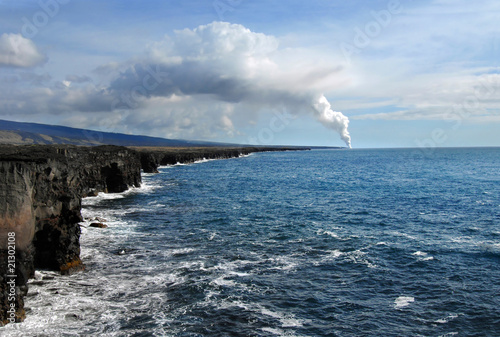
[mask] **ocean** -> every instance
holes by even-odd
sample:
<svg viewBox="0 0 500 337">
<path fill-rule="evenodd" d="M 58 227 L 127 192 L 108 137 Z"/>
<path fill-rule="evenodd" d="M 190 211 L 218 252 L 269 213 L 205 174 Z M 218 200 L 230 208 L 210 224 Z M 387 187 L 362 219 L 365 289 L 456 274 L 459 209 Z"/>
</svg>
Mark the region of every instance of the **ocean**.
<svg viewBox="0 0 500 337">
<path fill-rule="evenodd" d="M 451 149 L 366 149 L 260 153 L 233 159 L 208 161 L 160 168 L 160 174 L 143 174 L 143 187 L 120 194 L 105 194 L 85 199 L 82 214 L 88 219 L 103 217 L 109 227 L 104 229 L 87 227 L 91 221 L 82 222 L 81 255 L 87 267 L 85 272 L 63 277 L 49 271 L 39 271 L 30 283 L 26 305 L 29 309 L 24 323 L 7 325 L 0 333 L 5 336 L 398 336 L 500 336 L 500 148 L 455 148 Z"/>
</svg>

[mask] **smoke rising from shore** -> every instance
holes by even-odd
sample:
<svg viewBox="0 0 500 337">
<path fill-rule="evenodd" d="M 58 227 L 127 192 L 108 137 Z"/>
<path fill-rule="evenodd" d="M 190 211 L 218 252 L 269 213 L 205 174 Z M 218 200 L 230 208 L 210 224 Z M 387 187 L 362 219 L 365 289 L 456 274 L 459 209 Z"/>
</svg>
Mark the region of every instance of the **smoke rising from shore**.
<svg viewBox="0 0 500 337">
<path fill-rule="evenodd" d="M 342 113 L 332 110 L 330 104 L 322 93 L 337 88 L 346 81 L 343 70 L 340 66 L 334 67 L 328 62 L 315 62 L 311 53 L 303 51 L 292 53 L 285 48 L 280 48 L 278 39 L 273 36 L 253 32 L 241 25 L 222 22 L 215 22 L 193 29 L 184 29 L 150 46 L 146 58 L 138 59 L 111 82 L 111 90 L 117 94 L 141 84 L 144 78 L 155 78 L 159 79 L 150 90 L 143 90 L 142 95 L 147 98 L 144 103 L 156 98 L 170 99 L 175 96 L 178 101 L 190 97 L 190 104 L 196 104 L 196 100 L 204 100 L 205 112 L 201 106 L 197 112 L 212 115 L 209 119 L 215 121 L 222 121 L 224 130 L 228 132 L 238 133 L 238 127 L 256 123 L 257 116 L 276 109 L 285 109 L 295 116 L 310 114 L 324 126 L 339 133 L 343 141 L 350 147 L 350 136 L 347 130 L 349 121 Z M 185 111 L 181 117 L 187 124 L 201 122 L 200 116 Z M 211 100 L 213 105 L 223 106 L 226 108 L 208 109 Z"/>
<path fill-rule="evenodd" d="M 320 122 L 325 127 L 338 133 L 349 147 L 348 118 L 341 113 L 333 110 L 326 98 L 334 95 L 335 91 L 348 85 L 351 79 L 342 65 L 335 57 L 320 50 L 299 48 L 292 45 L 281 46 L 290 42 L 273 36 L 254 32 L 241 25 L 224 22 L 214 22 L 191 29 L 177 30 L 161 39 L 146 46 L 141 53 L 126 60 L 99 65 L 91 74 L 66 74 L 65 80 L 53 80 L 50 75 L 25 74 L 8 79 L 15 82 L 30 82 L 31 87 L 18 87 L 8 94 L 3 93 L 1 106 L 6 115 L 33 114 L 44 114 L 48 116 L 61 116 L 72 113 L 68 120 L 80 127 L 107 131 L 146 134 L 170 138 L 180 138 L 213 139 L 251 136 L 251 132 L 258 133 L 259 126 L 274 118 L 275 111 L 285 111 L 293 116 L 309 116 Z M 34 66 L 40 62 L 35 44 L 21 39 L 19 44 L 30 58 L 18 64 L 12 64 L 10 59 L 0 61 L 14 67 Z M 4 34 L 2 39 L 13 38 Z"/>
<path fill-rule="evenodd" d="M 328 101 L 324 95 L 321 95 L 313 105 L 314 109 L 316 113 L 316 118 L 325 126 L 338 132 L 342 140 L 346 143 L 347 147 L 351 148 L 351 139 L 350 135 L 348 131 L 349 119 L 340 112 L 332 110 L 331 105 Z"/>
</svg>

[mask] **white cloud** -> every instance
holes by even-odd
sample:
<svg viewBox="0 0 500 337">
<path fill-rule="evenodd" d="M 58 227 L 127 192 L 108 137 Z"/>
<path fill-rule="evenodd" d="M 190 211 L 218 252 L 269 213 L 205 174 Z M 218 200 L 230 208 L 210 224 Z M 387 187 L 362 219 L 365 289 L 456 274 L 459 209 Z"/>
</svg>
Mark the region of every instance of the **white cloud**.
<svg viewBox="0 0 500 337">
<path fill-rule="evenodd" d="M 249 123 L 253 122 L 257 113 L 283 107 L 293 114 L 309 114 L 329 128 L 342 134 L 342 138 L 349 144 L 349 135 L 347 131 L 348 119 L 339 112 L 334 112 L 328 104 L 318 104 L 325 100 L 323 92 L 337 88 L 348 80 L 348 76 L 343 68 L 325 57 L 328 62 L 317 62 L 311 55 L 300 50 L 280 49 L 278 39 L 272 36 L 253 32 L 241 25 L 219 22 L 215 22 L 192 30 L 188 29 L 176 31 L 174 35 L 150 46 L 146 57 L 136 61 L 111 82 L 110 89 L 119 99 L 114 106 L 123 110 L 134 109 L 144 110 L 152 98 L 178 96 L 203 97 L 204 106 L 194 104 L 198 107 L 194 110 L 192 105 L 184 108 L 185 118 L 177 119 L 181 124 L 187 117 L 191 122 L 190 127 L 198 122 L 199 118 L 192 118 L 193 114 L 203 113 L 210 116 L 204 126 L 210 129 L 223 130 L 231 136 L 235 131 L 233 119 Z M 227 105 L 238 105 L 238 109 L 212 109 L 220 104 Z M 327 107 L 329 111 L 314 111 L 316 106 Z"/>
<path fill-rule="evenodd" d="M 194 29 L 180 30 L 158 42 L 150 44 L 143 55 L 125 62 L 108 64 L 95 71 L 109 79 L 109 83 L 95 83 L 88 76 L 66 75 L 64 80 L 55 81 L 51 86 L 43 90 L 31 90 L 34 88 L 17 87 L 0 103 L 3 113 L 13 115 L 21 111 L 26 114 L 45 114 L 92 113 L 86 117 L 98 123 L 97 128 L 127 131 L 184 138 L 204 138 L 231 137 L 242 134 L 237 130 L 257 123 L 261 114 L 270 113 L 269 118 L 273 118 L 272 112 L 285 110 L 294 115 L 309 115 L 328 128 L 341 134 L 341 138 L 349 145 L 348 120 L 341 112 L 334 111 L 323 94 L 337 89 L 350 80 L 347 71 L 334 59 L 323 53 L 297 49 L 280 49 L 277 37 L 254 32 L 241 25 L 222 22 L 214 22 Z M 22 106 L 17 105 L 18 100 L 25 102 Z M 122 117 L 116 119 L 116 112 Z"/>
<path fill-rule="evenodd" d="M 377 113 L 367 113 L 354 116 L 351 119 L 390 120 L 444 120 L 455 119 L 459 116 L 464 119 L 475 121 L 497 120 L 500 115 L 500 74 L 488 73 L 495 69 L 481 69 L 482 74 L 464 72 L 451 74 L 446 73 L 432 74 L 426 74 L 414 77 L 411 81 L 400 84 L 399 88 L 390 87 L 394 96 L 399 97 L 397 101 L 392 102 L 392 107 L 398 111 Z"/>
<path fill-rule="evenodd" d="M 41 64 L 45 62 L 46 58 L 37 48 L 33 41 L 25 38 L 19 34 L 9 34 L 5 33 L 0 36 L 0 65 L 26 68 L 27 67 L 33 67 Z"/>
</svg>

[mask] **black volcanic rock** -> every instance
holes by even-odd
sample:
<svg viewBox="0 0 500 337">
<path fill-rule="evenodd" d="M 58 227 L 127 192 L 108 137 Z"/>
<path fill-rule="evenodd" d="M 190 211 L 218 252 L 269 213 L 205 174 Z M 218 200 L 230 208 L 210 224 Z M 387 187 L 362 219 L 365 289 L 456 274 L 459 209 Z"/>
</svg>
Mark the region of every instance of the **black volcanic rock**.
<svg viewBox="0 0 500 337">
<path fill-rule="evenodd" d="M 308 150 L 310 149 L 305 147 L 265 146 L 258 147 L 252 146 L 245 147 L 197 147 L 183 148 L 161 147 L 131 147 L 140 153 L 141 166 L 145 173 L 157 173 L 158 166 L 174 165 L 178 163 L 190 163 L 204 159 L 222 159 L 233 158 L 257 152 L 284 151 Z"/>
<path fill-rule="evenodd" d="M 100 191 L 107 192 L 123 192 L 130 186 L 141 186 L 139 155 L 135 151 L 120 147 L 111 146 L 89 147 L 61 146 L 2 146 L 0 150 L 0 231 L 0 277 L 0 321 L 7 323 L 6 309 L 7 302 L 7 280 L 3 278 L 7 274 L 7 240 L 9 233 L 15 233 L 16 252 L 15 271 L 17 292 L 16 301 L 16 320 L 22 320 L 24 313 L 22 296 L 27 292 L 26 281 L 33 276 L 35 268 L 58 270 L 64 275 L 85 268 L 80 259 L 80 247 L 79 243 L 80 229 L 78 224 L 81 220 L 81 198 Z"/>
<path fill-rule="evenodd" d="M 96 221 L 96 223 L 92 223 L 88 226 L 90 227 L 99 228 L 105 228 L 109 227 L 107 225 L 102 223 L 97 223 Z"/>
<path fill-rule="evenodd" d="M 224 147 L 180 148 L 158 147 L 128 148 L 116 146 L 81 147 L 69 145 L 43 145 L 21 146 L 5 145 L 0 147 L 0 326 L 13 320 L 19 322 L 25 318 L 24 297 L 27 293 L 27 280 L 33 277 L 36 268 L 56 270 L 66 274 L 85 269 L 80 257 L 80 243 L 81 201 L 83 197 L 94 196 L 99 192 L 115 193 L 124 191 L 133 186 L 139 187 L 141 183 L 141 168 L 146 172 L 157 172 L 158 166 L 180 163 L 187 163 L 202 159 L 230 158 L 255 152 L 270 151 L 307 150 L 303 147 L 242 147 L 234 148 Z M 8 237 L 15 234 L 15 251 L 9 250 Z M 16 307 L 11 320 L 7 311 L 12 303 Z M 103 219 L 95 218 L 95 226 L 104 228 Z M 15 268 L 11 268 L 8 262 L 11 255 L 15 255 Z M 11 290 L 15 296 L 9 296 Z M 7 283 L 13 279 L 15 283 Z"/>
</svg>

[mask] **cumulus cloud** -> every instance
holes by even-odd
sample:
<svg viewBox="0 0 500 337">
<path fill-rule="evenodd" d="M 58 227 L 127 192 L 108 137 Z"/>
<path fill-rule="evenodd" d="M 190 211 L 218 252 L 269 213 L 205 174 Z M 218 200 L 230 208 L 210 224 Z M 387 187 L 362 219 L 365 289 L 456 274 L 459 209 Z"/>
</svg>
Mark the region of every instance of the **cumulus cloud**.
<svg viewBox="0 0 500 337">
<path fill-rule="evenodd" d="M 113 123 L 118 130 L 127 129 L 127 125 L 133 125 L 133 132 L 144 132 L 184 138 L 215 138 L 219 136 L 231 137 L 240 134 L 240 129 L 256 124 L 262 114 L 268 113 L 271 119 L 275 110 L 284 111 L 292 115 L 309 115 L 323 125 L 339 134 L 346 144 L 350 146 L 347 117 L 332 109 L 324 94 L 345 85 L 350 79 L 345 70 L 330 58 L 319 59 L 308 51 L 282 48 L 276 37 L 254 32 L 241 25 L 222 22 L 215 22 L 198 28 L 180 30 L 162 40 L 148 46 L 142 56 L 120 63 L 110 63 L 97 68 L 93 74 L 102 80 L 94 82 L 90 77 L 72 74 L 40 90 L 20 90 L 9 95 L 3 102 L 3 112 L 14 114 L 17 108 L 29 113 L 64 114 L 69 112 L 98 113 L 99 117 L 88 115 L 87 119 L 99 120 L 106 130 L 113 129 Z M 21 96 L 24 103 L 19 106 Z M 117 113 L 122 117 L 117 119 Z"/>
<path fill-rule="evenodd" d="M 208 108 L 206 113 L 214 114 L 211 119 L 220 122 L 229 133 L 234 131 L 233 118 L 238 117 L 241 121 L 244 113 L 250 122 L 258 111 L 283 107 L 292 114 L 309 114 L 328 127 L 340 133 L 343 140 L 350 146 L 350 138 L 347 130 L 348 120 L 342 113 L 333 111 L 322 91 L 334 89 L 347 79 L 341 67 L 305 61 L 299 51 L 280 49 L 278 39 L 272 36 L 253 32 L 241 25 L 222 22 L 215 22 L 192 30 L 188 29 L 176 31 L 174 35 L 150 46 L 146 57 L 131 65 L 112 81 L 109 89 L 117 97 L 112 108 L 121 109 L 136 109 L 148 104 L 153 97 L 192 96 L 205 96 L 213 100 L 212 104 L 219 102 L 238 105 L 238 109 L 225 109 L 214 111 Z"/>
<path fill-rule="evenodd" d="M 67 75 L 66 77 L 66 81 L 74 83 L 81 83 L 92 82 L 92 79 L 88 76 L 71 75 Z"/>
<path fill-rule="evenodd" d="M 21 34 L 9 34 L 5 33 L 0 36 L 0 66 L 5 66 L 22 67 L 24 68 L 37 66 L 46 62 L 46 57 L 39 51 L 34 43 L 29 39 L 24 38 Z"/>
</svg>

